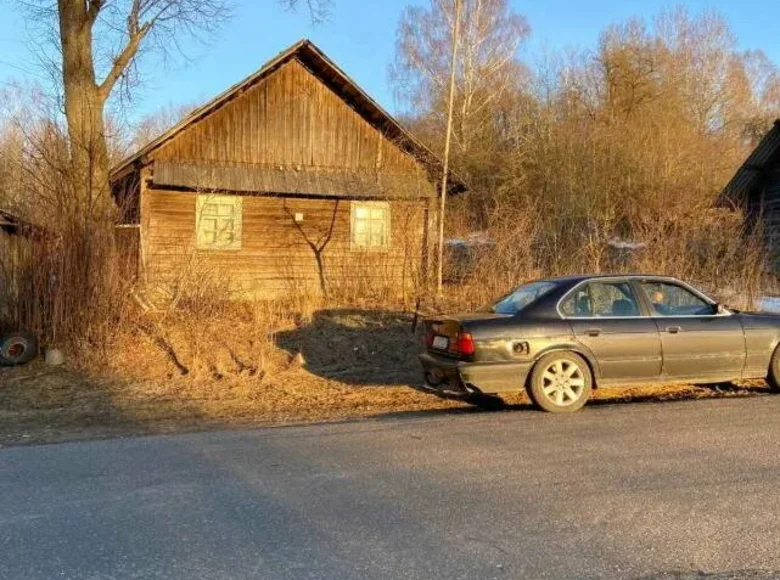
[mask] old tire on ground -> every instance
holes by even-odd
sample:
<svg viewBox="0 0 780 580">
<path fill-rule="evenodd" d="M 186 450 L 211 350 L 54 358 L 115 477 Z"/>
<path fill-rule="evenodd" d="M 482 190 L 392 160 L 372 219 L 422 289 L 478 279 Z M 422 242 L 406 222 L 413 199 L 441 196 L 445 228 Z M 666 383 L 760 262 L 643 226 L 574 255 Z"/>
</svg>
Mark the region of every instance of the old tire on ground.
<svg viewBox="0 0 780 580">
<path fill-rule="evenodd" d="M 589 366 L 582 357 L 572 352 L 564 351 L 550 353 L 544 356 L 535 364 L 531 374 L 528 386 L 528 393 L 533 403 L 545 411 L 557 413 L 575 412 L 582 408 L 589 398 L 592 388 L 592 376 Z"/>
<path fill-rule="evenodd" d="M 25 364 L 31 361 L 38 353 L 38 345 L 36 337 L 31 333 L 24 331 L 17 331 L 3 334 L 0 338 L 0 365 L 11 366 Z"/>
<path fill-rule="evenodd" d="M 770 388 L 773 392 L 780 393 L 780 345 L 775 350 L 772 356 L 767 374 L 766 381 Z"/>
</svg>

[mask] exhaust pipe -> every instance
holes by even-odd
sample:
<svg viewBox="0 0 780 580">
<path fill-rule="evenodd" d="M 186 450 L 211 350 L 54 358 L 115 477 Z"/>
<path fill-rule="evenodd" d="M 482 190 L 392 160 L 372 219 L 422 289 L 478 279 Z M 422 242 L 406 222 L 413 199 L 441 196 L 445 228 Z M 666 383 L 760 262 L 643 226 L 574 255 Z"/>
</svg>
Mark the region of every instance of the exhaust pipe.
<svg viewBox="0 0 780 580">
<path fill-rule="evenodd" d="M 437 387 L 444 382 L 445 378 L 444 374 L 437 369 L 425 373 L 425 379 L 427 384 L 433 387 Z"/>
</svg>

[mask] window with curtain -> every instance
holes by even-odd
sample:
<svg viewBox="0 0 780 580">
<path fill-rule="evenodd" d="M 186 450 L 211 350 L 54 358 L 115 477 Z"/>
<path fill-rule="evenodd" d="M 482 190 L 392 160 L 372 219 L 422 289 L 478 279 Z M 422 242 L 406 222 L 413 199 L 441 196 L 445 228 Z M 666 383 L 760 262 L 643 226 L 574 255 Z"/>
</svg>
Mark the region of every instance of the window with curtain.
<svg viewBox="0 0 780 580">
<path fill-rule="evenodd" d="M 366 250 L 383 250 L 389 247 L 390 206 L 388 202 L 352 202 L 351 245 L 353 249 Z"/>
</svg>

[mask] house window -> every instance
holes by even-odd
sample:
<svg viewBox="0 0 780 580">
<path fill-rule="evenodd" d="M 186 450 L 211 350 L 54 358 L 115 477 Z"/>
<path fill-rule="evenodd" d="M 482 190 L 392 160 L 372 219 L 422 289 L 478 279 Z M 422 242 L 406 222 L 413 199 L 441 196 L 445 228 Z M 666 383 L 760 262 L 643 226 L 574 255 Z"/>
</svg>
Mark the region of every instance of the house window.
<svg viewBox="0 0 780 580">
<path fill-rule="evenodd" d="M 242 197 L 236 196 L 211 195 L 197 195 L 196 216 L 197 248 L 208 250 L 237 250 L 241 248 Z"/>
<path fill-rule="evenodd" d="M 351 245 L 353 249 L 381 250 L 389 247 L 390 208 L 388 202 L 353 202 L 351 208 Z"/>
</svg>

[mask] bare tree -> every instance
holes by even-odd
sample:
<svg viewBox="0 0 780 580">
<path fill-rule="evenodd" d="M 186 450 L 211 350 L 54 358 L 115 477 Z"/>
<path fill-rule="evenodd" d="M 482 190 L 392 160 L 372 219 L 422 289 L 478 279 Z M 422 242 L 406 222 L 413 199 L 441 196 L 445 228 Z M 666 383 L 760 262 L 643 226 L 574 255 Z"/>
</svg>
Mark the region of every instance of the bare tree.
<svg viewBox="0 0 780 580">
<path fill-rule="evenodd" d="M 282 4 L 286 6 L 288 9 L 295 10 L 299 5 L 304 4 L 306 7 L 312 22 L 319 23 L 325 20 L 328 16 L 332 4 L 332 0 L 282 0 Z"/>
<path fill-rule="evenodd" d="M 437 259 L 437 296 L 442 297 L 443 285 L 444 230 L 450 155 L 456 76 L 457 53 L 460 34 L 460 18 L 462 6 L 462 0 L 455 0 L 455 10 L 451 46 L 451 66 L 448 93 L 447 122 L 445 133 L 441 189 L 440 193 L 439 228 L 437 243 L 438 254 Z"/>
<path fill-rule="evenodd" d="M 60 76 L 71 159 L 71 217 L 89 230 L 93 223 L 109 220 L 113 209 L 109 189 L 109 160 L 105 116 L 107 102 L 119 84 L 132 78 L 137 60 L 142 53 L 153 48 L 165 50 L 176 46 L 182 35 L 215 30 L 229 14 L 229 0 L 55 0 L 19 0 L 33 21 L 55 24 L 51 36 L 61 61 L 52 63 Z"/>
<path fill-rule="evenodd" d="M 490 118 L 491 109 L 516 82 L 519 65 L 516 51 L 531 31 L 525 18 L 511 11 L 508 0 L 463 0 L 460 21 L 461 34 L 456 59 L 456 88 L 454 141 L 461 151 L 468 151 L 481 126 Z M 430 0 L 430 7 L 410 6 L 404 10 L 397 32 L 396 61 L 389 72 L 399 87 L 398 96 L 403 103 L 416 112 L 429 112 L 435 115 L 443 129 L 446 119 L 451 50 L 455 8 L 454 0 Z"/>
</svg>

